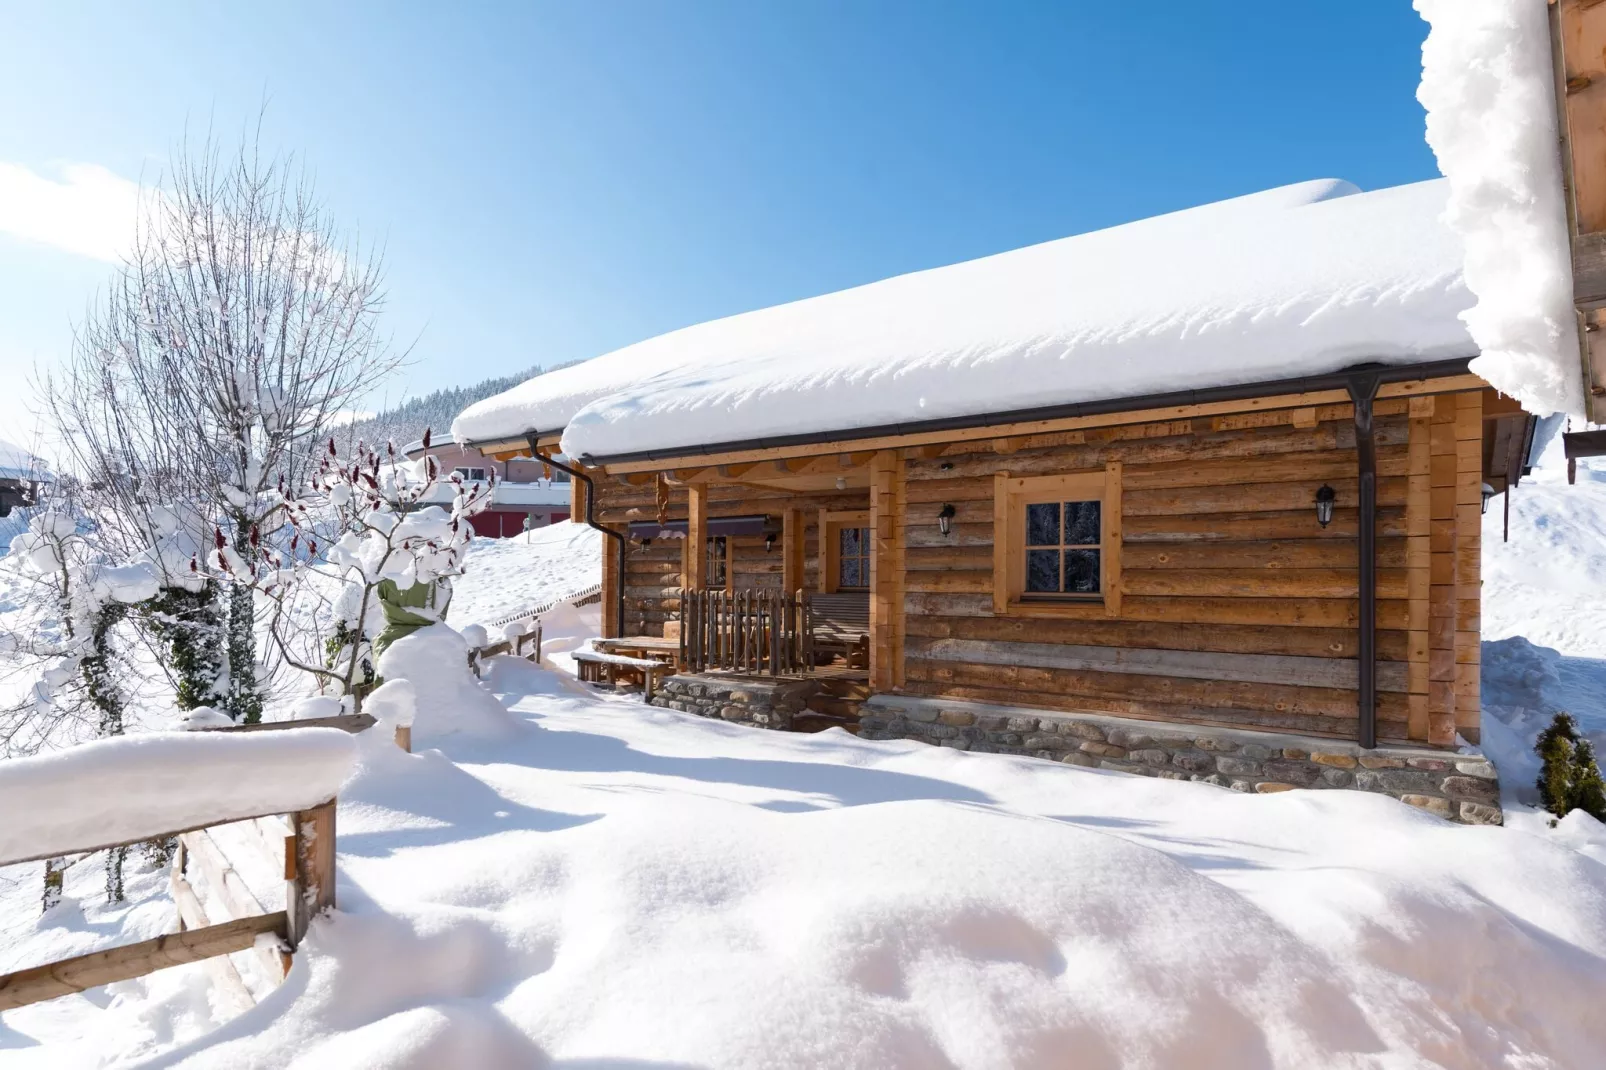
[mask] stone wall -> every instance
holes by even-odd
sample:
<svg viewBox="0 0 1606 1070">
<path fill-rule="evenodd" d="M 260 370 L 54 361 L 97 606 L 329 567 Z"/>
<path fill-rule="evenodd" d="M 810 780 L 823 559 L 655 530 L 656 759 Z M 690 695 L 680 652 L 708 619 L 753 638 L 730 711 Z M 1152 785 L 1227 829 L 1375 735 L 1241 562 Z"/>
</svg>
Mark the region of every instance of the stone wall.
<svg viewBox="0 0 1606 1070">
<path fill-rule="evenodd" d="M 706 673 L 676 675 L 668 678 L 659 685 L 652 700 L 653 705 L 713 718 L 778 730 L 789 730 L 794 716 L 804 711 L 809 697 L 820 688 L 818 682 L 811 679 L 770 679 Z"/>
<path fill-rule="evenodd" d="M 1055 713 L 1006 706 L 912 696 L 876 695 L 861 706 L 861 738 L 882 740 L 909 739 L 971 751 L 1023 755 L 1088 767 L 1206 783 L 1241 792 L 1269 793 L 1300 788 L 1348 788 L 1382 793 L 1445 818 L 1471 824 L 1502 824 L 1496 768 L 1478 752 L 1462 753 L 1411 747 L 1380 747 L 1369 751 L 1339 740 L 1198 727 L 1103 716 Z"/>
</svg>

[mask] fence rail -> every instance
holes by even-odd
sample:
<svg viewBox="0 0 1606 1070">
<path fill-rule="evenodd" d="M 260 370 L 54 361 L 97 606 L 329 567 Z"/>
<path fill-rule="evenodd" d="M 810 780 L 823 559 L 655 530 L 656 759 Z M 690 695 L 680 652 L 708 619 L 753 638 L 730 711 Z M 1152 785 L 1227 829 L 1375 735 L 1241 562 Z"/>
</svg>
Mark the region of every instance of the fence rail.
<svg viewBox="0 0 1606 1070">
<path fill-rule="evenodd" d="M 681 593 L 682 617 L 679 659 L 689 672 L 728 670 L 776 676 L 809 671 L 813 663 L 813 623 L 809 600 L 803 593 L 756 589 L 736 591 L 683 589 Z"/>
</svg>

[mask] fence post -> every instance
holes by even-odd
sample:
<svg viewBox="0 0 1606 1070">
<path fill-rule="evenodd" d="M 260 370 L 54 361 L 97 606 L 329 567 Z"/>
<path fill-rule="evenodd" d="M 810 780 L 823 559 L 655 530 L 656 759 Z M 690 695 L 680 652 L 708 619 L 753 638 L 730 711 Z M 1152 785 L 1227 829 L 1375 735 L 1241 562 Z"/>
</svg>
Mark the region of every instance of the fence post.
<svg viewBox="0 0 1606 1070">
<path fill-rule="evenodd" d="M 312 918 L 336 904 L 335 876 L 336 802 L 332 799 L 320 806 L 291 814 L 292 833 L 286 841 L 288 940 L 292 948 L 297 947 L 306 934 Z"/>
</svg>

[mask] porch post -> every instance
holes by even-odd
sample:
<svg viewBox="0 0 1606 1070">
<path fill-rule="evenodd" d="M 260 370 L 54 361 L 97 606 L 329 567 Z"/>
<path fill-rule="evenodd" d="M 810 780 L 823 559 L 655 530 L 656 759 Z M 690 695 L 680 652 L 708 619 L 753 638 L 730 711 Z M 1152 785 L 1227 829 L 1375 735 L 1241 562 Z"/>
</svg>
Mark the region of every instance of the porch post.
<svg viewBox="0 0 1606 1070">
<path fill-rule="evenodd" d="M 897 684 L 898 636 L 901 612 L 902 556 L 899 534 L 899 501 L 902 496 L 902 462 L 896 450 L 884 450 L 876 453 L 870 463 L 870 506 L 869 525 L 871 541 L 870 584 L 870 684 L 874 690 L 890 690 Z"/>
<path fill-rule="evenodd" d="M 783 569 L 782 590 L 788 594 L 793 594 L 802 588 L 803 582 L 804 536 L 801 511 L 797 508 L 787 508 L 783 511 L 782 558 Z"/>
<path fill-rule="evenodd" d="M 706 545 L 707 505 L 705 489 L 699 485 L 688 486 L 688 527 L 686 541 L 686 565 L 685 586 L 693 590 L 700 590 L 705 586 L 706 566 Z"/>
</svg>

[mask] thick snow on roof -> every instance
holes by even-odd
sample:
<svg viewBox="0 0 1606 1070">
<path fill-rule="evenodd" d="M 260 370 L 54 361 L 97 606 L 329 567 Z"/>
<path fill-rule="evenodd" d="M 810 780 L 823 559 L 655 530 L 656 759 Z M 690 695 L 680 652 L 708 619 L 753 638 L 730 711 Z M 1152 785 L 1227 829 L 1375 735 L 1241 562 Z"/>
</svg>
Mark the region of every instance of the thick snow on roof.
<svg viewBox="0 0 1606 1070">
<path fill-rule="evenodd" d="M 51 481 L 53 478 L 44 461 L 29 451 L 8 441 L 0 440 L 0 478 L 27 480 Z"/>
<path fill-rule="evenodd" d="M 1432 26 L 1423 48 L 1423 73 L 1417 97 L 1427 111 L 1427 139 L 1450 186 L 1447 223 L 1465 242 L 1466 282 L 1477 301 L 1464 316 L 1481 353 L 1472 369 L 1533 412 L 1583 414 L 1582 371 L 1572 299 L 1571 263 L 1559 156 L 1547 5 L 1530 0 L 1416 0 L 1415 8 Z"/>
<path fill-rule="evenodd" d="M 530 382 L 466 410 L 453 431 L 472 440 L 567 425 L 562 447 L 573 456 L 602 457 L 789 435 L 837 431 L 1330 372 L 1364 360 L 1407 364 L 1475 352 L 1458 314 L 1472 302 L 1461 281 L 1461 246 L 1440 220 L 1447 192 L 1442 180 L 1368 193 L 1339 180 L 1320 179 L 686 328 Z"/>
</svg>

